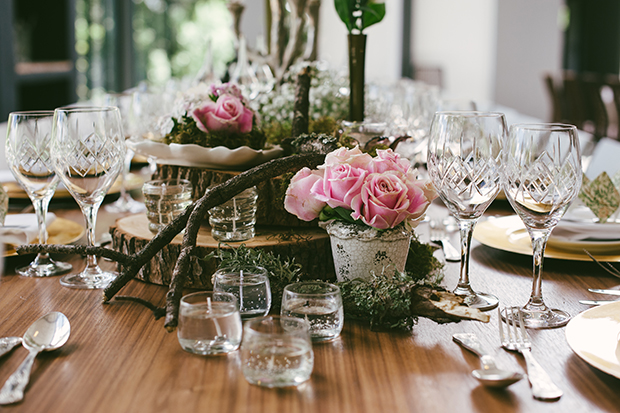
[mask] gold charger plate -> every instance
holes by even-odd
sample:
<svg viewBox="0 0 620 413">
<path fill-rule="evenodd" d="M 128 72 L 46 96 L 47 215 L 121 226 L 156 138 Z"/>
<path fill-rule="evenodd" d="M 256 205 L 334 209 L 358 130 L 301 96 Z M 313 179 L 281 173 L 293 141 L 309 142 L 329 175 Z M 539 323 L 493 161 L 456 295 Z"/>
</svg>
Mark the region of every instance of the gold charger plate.
<svg viewBox="0 0 620 413">
<path fill-rule="evenodd" d="M 9 196 L 9 199 L 29 199 L 27 194 L 17 182 L 12 181 L 10 182 L 5 182 L 1 183 L 5 189 Z M 140 188 L 144 184 L 144 180 L 139 174 L 130 173 L 127 178 L 126 185 L 126 190 L 132 190 Z M 72 197 L 68 190 L 63 186 L 60 185 L 55 192 L 53 198 L 70 198 Z M 120 193 L 121 182 L 118 178 L 106 195 Z"/>
<path fill-rule="evenodd" d="M 476 225 L 473 236 L 476 240 L 485 245 L 494 248 L 510 252 L 526 255 L 532 255 L 532 249 L 529 235 L 520 218 L 514 214 L 510 216 L 495 218 L 491 218 Z M 584 251 L 570 250 L 565 250 L 557 248 L 552 245 L 547 245 L 545 252 L 545 258 L 550 258 L 580 261 L 591 261 L 591 259 Z M 605 262 L 620 262 L 620 248 L 617 253 L 612 253 L 590 252 L 597 260 Z"/>
<path fill-rule="evenodd" d="M 65 245 L 70 244 L 79 240 L 83 237 L 85 230 L 83 226 L 73 221 L 62 218 L 57 218 L 47 227 L 48 233 L 48 244 L 54 244 Z M 11 245 L 6 245 L 7 250 L 3 253 L 5 257 L 12 256 L 16 256 L 17 254 L 15 250 Z M 36 238 L 33 243 L 39 242 Z"/>
</svg>

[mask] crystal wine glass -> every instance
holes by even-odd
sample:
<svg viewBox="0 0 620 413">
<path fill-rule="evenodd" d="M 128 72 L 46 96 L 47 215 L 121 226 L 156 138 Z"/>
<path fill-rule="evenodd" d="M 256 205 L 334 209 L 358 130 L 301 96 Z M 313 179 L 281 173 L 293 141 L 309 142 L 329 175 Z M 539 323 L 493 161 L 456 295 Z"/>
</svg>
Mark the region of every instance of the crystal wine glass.
<svg viewBox="0 0 620 413">
<path fill-rule="evenodd" d="M 144 211 L 145 207 L 144 203 L 134 200 L 127 190 L 127 179 L 130 172 L 131 162 L 135 152 L 128 147 L 124 162 L 121 178 L 120 196 L 115 202 L 105 206 L 106 211 L 114 213 L 138 213 Z M 122 93 L 109 93 L 105 95 L 104 102 L 104 106 L 114 106 L 118 107 L 121 114 L 123 129 L 128 140 L 136 131 L 136 124 L 133 109 L 133 93 L 129 92 Z"/>
<path fill-rule="evenodd" d="M 455 112 L 438 112 L 434 115 L 429 136 L 428 163 L 429 175 L 441 198 L 454 218 L 458 221 L 461 240 L 461 261 L 460 278 L 454 293 L 465 298 L 465 302 L 468 306 L 482 310 L 489 310 L 496 307 L 500 301 L 494 295 L 475 292 L 470 285 L 469 276 L 469 261 L 471 240 L 474 226 L 497 195 L 500 189 L 500 172 L 501 150 L 506 134 L 506 122 L 503 114 L 490 112 L 457 111 Z"/>
<path fill-rule="evenodd" d="M 39 233 L 39 243 L 46 244 L 48 236 L 46 225 L 46 218 L 49 204 L 59 182 L 50 160 L 50 141 L 54 111 L 25 111 L 23 112 L 14 112 L 9 114 L 6 144 L 6 159 L 12 174 L 28 195 L 33 205 L 37 218 Z M 41 277 L 59 275 L 72 270 L 71 264 L 52 260 L 48 253 L 39 253 L 33 262 L 15 271 L 24 276 Z"/>
<path fill-rule="evenodd" d="M 115 107 L 79 107 L 55 109 L 51 153 L 52 163 L 58 175 L 80 207 L 85 217 L 87 229 L 87 240 L 89 247 L 94 245 L 97 212 L 106 194 L 122 170 L 126 152 L 125 141 L 119 109 Z M 61 284 L 68 287 L 90 289 L 105 288 L 115 277 L 117 273 L 104 271 L 98 266 L 96 256 L 88 255 L 86 267 L 81 273 L 64 276 L 61 280 Z"/>
<path fill-rule="evenodd" d="M 582 173 L 578 134 L 576 126 L 560 124 L 519 124 L 511 126 L 507 143 L 504 149 L 503 159 L 502 186 L 508 200 L 525 225 L 531 238 L 534 264 L 532 292 L 529 301 L 523 308 L 525 326 L 531 328 L 551 328 L 563 326 L 569 321 L 570 315 L 563 311 L 549 308 L 543 301 L 541 285 L 543 256 L 548 237 L 580 190 Z"/>
</svg>

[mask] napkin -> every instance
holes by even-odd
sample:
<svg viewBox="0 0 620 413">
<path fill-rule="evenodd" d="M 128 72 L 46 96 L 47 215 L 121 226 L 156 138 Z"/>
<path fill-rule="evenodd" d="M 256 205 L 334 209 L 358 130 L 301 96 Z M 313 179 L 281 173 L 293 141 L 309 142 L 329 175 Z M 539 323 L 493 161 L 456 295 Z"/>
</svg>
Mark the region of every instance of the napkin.
<svg viewBox="0 0 620 413">
<path fill-rule="evenodd" d="M 620 224 L 612 223 L 590 223 L 563 221 L 561 221 L 554 230 L 551 235 L 555 237 L 559 237 L 571 241 L 615 241 L 620 240 Z"/>
<path fill-rule="evenodd" d="M 38 237 L 39 233 L 36 214 L 12 214 L 6 216 L 4 227 L 0 227 L 0 239 L 1 243 L 18 245 L 29 244 Z M 52 213 L 48 213 L 46 216 L 46 225 L 50 225 L 57 217 Z"/>
<path fill-rule="evenodd" d="M 602 172 L 606 172 L 610 177 L 614 177 L 616 172 L 620 171 L 620 164 L 618 160 L 620 157 L 620 142 L 609 138 L 602 138 L 596 145 L 593 152 L 586 171 L 585 174 L 591 180 L 596 179 Z"/>
</svg>

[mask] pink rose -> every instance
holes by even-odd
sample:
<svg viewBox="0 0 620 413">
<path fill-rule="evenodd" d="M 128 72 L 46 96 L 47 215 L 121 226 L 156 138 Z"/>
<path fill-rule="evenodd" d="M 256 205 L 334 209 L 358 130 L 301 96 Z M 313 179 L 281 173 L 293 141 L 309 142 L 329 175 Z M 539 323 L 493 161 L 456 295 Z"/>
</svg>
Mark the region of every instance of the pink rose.
<svg viewBox="0 0 620 413">
<path fill-rule="evenodd" d="M 312 187 L 312 194 L 321 201 L 326 202 L 331 208 L 342 207 L 350 210 L 352 201 L 354 197 L 359 195 L 364 180 L 368 172 L 364 169 L 354 167 L 349 164 L 338 164 L 328 165 L 323 168 L 324 173 L 322 184 Z"/>
<path fill-rule="evenodd" d="M 311 221 L 319 216 L 320 211 L 324 208 L 326 204 L 311 195 L 311 189 L 316 185 L 320 185 L 322 180 L 322 171 L 313 171 L 306 167 L 304 167 L 292 178 L 290 184 L 287 189 L 284 202 L 284 206 L 287 211 L 295 215 L 299 218 L 305 221 Z"/>
<path fill-rule="evenodd" d="M 215 98 L 215 100 L 221 96 L 226 94 L 231 95 L 236 97 L 245 105 L 247 105 L 247 102 L 240 89 L 236 84 L 230 83 L 223 83 L 225 84 L 218 85 L 212 84 L 210 87 L 211 96 L 212 94 Z"/>
<path fill-rule="evenodd" d="M 415 220 L 423 215 L 432 199 L 427 198 L 427 194 L 434 195 L 426 190 L 424 181 L 414 181 L 407 179 L 407 175 L 399 172 L 385 172 L 381 174 L 375 173 L 368 175 L 362 186 L 360 193 L 352 202 L 353 212 L 351 216 L 355 219 L 360 219 L 366 224 L 378 229 L 393 228 L 405 220 Z"/>
<path fill-rule="evenodd" d="M 410 166 L 410 162 L 405 158 L 403 158 L 398 154 L 392 151 L 392 149 L 388 149 L 386 150 L 377 150 L 377 156 L 373 158 L 372 162 L 370 166 L 371 172 L 382 173 L 386 171 L 399 171 L 405 173 L 409 170 Z"/>
<path fill-rule="evenodd" d="M 249 133 L 252 129 L 253 118 L 254 114 L 250 109 L 244 106 L 240 99 L 232 95 L 224 94 L 218 98 L 216 102 L 208 102 L 203 106 L 194 110 L 192 116 L 196 122 L 198 128 L 206 133 L 218 131 L 225 131 L 231 133 Z"/>
<path fill-rule="evenodd" d="M 326 155 L 324 166 L 339 164 L 348 164 L 356 168 L 361 168 L 369 171 L 369 166 L 373 159 L 369 154 L 363 152 L 357 147 L 350 149 L 343 147 L 331 152 Z"/>
</svg>

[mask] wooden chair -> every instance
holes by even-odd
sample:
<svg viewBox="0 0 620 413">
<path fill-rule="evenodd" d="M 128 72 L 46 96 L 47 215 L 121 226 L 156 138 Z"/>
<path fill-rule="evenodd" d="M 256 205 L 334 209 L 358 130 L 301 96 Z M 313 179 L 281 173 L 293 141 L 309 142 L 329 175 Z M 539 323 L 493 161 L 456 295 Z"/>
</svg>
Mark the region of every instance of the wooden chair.
<svg viewBox="0 0 620 413">
<path fill-rule="evenodd" d="M 551 121 L 572 124 L 583 130 L 591 133 L 598 139 L 609 135 L 609 114 L 600 92 L 607 82 L 604 76 L 593 73 L 578 73 L 570 71 L 563 71 L 559 77 L 551 74 L 544 74 L 545 85 L 551 99 L 552 107 L 552 117 Z M 620 104 L 620 84 L 618 90 L 616 109 Z"/>
</svg>

